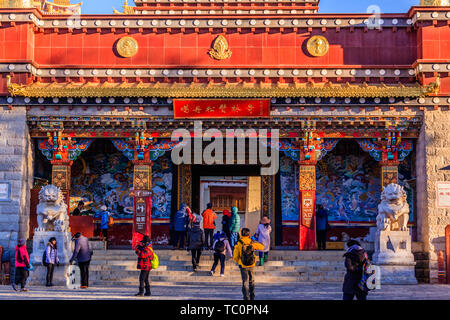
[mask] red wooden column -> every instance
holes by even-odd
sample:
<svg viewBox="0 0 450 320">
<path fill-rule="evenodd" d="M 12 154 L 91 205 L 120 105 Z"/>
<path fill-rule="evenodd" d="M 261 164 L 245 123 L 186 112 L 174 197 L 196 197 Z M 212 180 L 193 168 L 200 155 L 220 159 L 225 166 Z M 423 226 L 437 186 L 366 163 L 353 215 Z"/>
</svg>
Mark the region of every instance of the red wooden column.
<svg viewBox="0 0 450 320">
<path fill-rule="evenodd" d="M 308 130 L 304 132 L 304 135 L 298 143 L 300 158 L 298 162 L 299 166 L 299 242 L 298 240 L 299 250 L 316 250 L 315 210 L 316 194 L 316 170 L 317 158 L 320 154 L 323 141 L 314 130 L 314 123 Z"/>
<path fill-rule="evenodd" d="M 315 250 L 316 248 L 315 215 L 316 175 L 316 160 L 302 160 L 298 162 L 299 164 L 299 250 Z"/>
<path fill-rule="evenodd" d="M 150 159 L 150 151 L 153 141 L 153 140 L 149 134 L 145 132 L 137 132 L 135 139 L 130 139 L 130 143 L 134 149 L 134 158 L 133 163 L 134 167 L 133 184 L 134 208 L 132 242 L 132 247 L 135 248 L 145 234 L 151 238 L 151 206 L 152 184 L 152 166 L 153 162 Z"/>
<path fill-rule="evenodd" d="M 52 176 L 51 180 L 52 184 L 60 188 L 63 193 L 65 198 L 65 202 L 68 206 L 68 214 L 70 214 L 70 208 L 69 203 L 70 197 L 71 175 L 71 165 L 74 163 L 66 158 L 62 160 L 51 160 L 52 168 Z"/>
<path fill-rule="evenodd" d="M 152 162 L 148 160 L 133 160 L 134 168 L 133 183 L 134 205 L 133 227 L 132 244 L 133 249 L 140 241 L 144 235 L 148 235 L 151 239 L 151 203 L 152 181 Z"/>
</svg>

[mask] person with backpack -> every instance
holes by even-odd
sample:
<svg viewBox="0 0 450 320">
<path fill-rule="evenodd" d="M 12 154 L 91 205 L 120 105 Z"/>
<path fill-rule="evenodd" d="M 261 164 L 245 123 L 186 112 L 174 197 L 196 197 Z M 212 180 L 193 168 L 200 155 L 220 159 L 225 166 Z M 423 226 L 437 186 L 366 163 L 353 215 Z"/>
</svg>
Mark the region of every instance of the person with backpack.
<svg viewBox="0 0 450 320">
<path fill-rule="evenodd" d="M 203 227 L 205 234 L 206 244 L 205 242 L 206 248 L 206 249 L 210 249 L 209 250 L 213 249 L 213 238 L 215 227 L 215 219 L 217 219 L 217 215 L 215 213 L 212 209 L 212 203 L 208 203 L 207 205 L 207 209 L 202 213 L 203 223 Z"/>
<path fill-rule="evenodd" d="M 229 210 L 225 209 L 223 211 L 222 226 L 222 230 L 226 235 L 228 239 L 231 239 L 230 227 L 231 221 L 231 214 Z"/>
<path fill-rule="evenodd" d="M 17 245 L 15 249 L 15 279 L 12 285 L 13 289 L 17 292 L 17 287 L 20 283 L 21 291 L 25 292 L 29 290 L 26 287 L 26 282 L 29 274 L 29 270 L 31 266 L 29 259 L 29 255 L 26 248 L 26 243 L 25 239 L 19 239 Z"/>
<path fill-rule="evenodd" d="M 99 213 L 98 211 L 94 216 L 94 218 L 99 218 L 101 219 L 100 226 L 101 231 L 100 234 L 101 241 L 107 241 L 108 239 L 108 230 L 111 224 L 111 219 L 112 213 L 110 213 L 105 205 L 101 205 Z"/>
<path fill-rule="evenodd" d="M 179 242 L 179 249 L 184 249 L 184 245 L 186 233 L 188 226 L 189 220 L 189 216 L 188 209 L 186 204 L 182 203 L 179 210 L 175 213 L 174 220 L 174 235 L 173 248 L 174 250 L 178 247 L 177 246 Z"/>
<path fill-rule="evenodd" d="M 55 237 L 51 237 L 53 238 L 50 238 L 46 248 L 44 251 L 43 256 L 43 265 L 47 267 L 46 284 L 47 288 L 53 286 L 52 281 L 53 283 L 53 274 L 55 265 L 59 266 L 59 260 L 57 250 L 57 242 Z"/>
<path fill-rule="evenodd" d="M 70 259 L 68 263 L 73 264 L 75 260 L 76 260 L 80 269 L 81 283 L 80 289 L 87 289 L 89 286 L 89 267 L 93 252 L 90 248 L 88 239 L 79 232 L 78 232 L 72 237 L 72 241 L 75 241 L 75 245 L 72 257 Z"/>
<path fill-rule="evenodd" d="M 199 265 L 202 249 L 205 243 L 205 238 L 203 230 L 200 227 L 200 221 L 196 220 L 193 224 L 193 228 L 189 230 L 187 238 L 187 246 L 188 244 L 187 250 L 190 250 L 192 255 L 192 263 L 194 272 L 196 272 Z"/>
<path fill-rule="evenodd" d="M 263 251 L 259 251 L 259 266 L 263 266 L 264 262 L 267 262 L 268 258 L 268 254 L 270 250 L 270 242 L 271 244 L 270 233 L 272 232 L 272 228 L 270 225 L 270 219 L 266 216 L 264 216 L 261 220 L 259 225 L 255 234 L 255 237 L 257 241 L 264 245 L 264 247 L 265 247 Z"/>
<path fill-rule="evenodd" d="M 243 228 L 241 232 L 241 237 L 234 248 L 233 255 L 233 259 L 239 266 L 243 283 L 242 287 L 242 291 L 244 300 L 254 300 L 255 296 L 254 291 L 254 285 L 255 281 L 254 276 L 254 266 L 256 265 L 256 261 L 255 250 L 265 250 L 264 245 L 250 239 L 250 230 L 247 228 Z"/>
<path fill-rule="evenodd" d="M 368 259 L 367 253 L 361 246 L 359 242 L 355 240 L 349 240 L 347 244 L 348 249 L 344 255 L 345 259 L 345 266 L 347 271 L 344 278 L 343 287 L 343 300 L 353 300 L 356 295 L 357 300 L 367 300 L 368 291 L 366 289 L 362 290 L 359 285 L 363 276 L 364 266 Z"/>
<path fill-rule="evenodd" d="M 222 277 L 224 276 L 225 266 L 226 254 L 227 252 L 231 258 L 233 255 L 230 245 L 225 233 L 223 231 L 221 234 L 220 232 L 218 239 L 216 239 L 213 245 L 214 251 L 214 262 L 213 264 L 210 273 L 212 277 L 219 262 L 220 260 L 221 270 L 220 276 Z"/>
<path fill-rule="evenodd" d="M 134 296 L 151 296 L 149 277 L 150 272 L 152 269 L 152 262 L 155 256 L 151 247 L 151 242 L 149 236 L 145 235 L 138 246 L 136 248 L 135 252 L 138 256 L 137 269 L 141 270 L 139 278 L 139 292 Z M 145 289 L 145 295 L 144 292 L 144 287 Z"/>
<path fill-rule="evenodd" d="M 231 209 L 230 228 L 230 236 L 231 234 L 230 241 L 231 247 L 234 249 L 239 237 L 240 225 L 240 217 L 238 213 L 238 208 L 234 206 Z"/>
</svg>

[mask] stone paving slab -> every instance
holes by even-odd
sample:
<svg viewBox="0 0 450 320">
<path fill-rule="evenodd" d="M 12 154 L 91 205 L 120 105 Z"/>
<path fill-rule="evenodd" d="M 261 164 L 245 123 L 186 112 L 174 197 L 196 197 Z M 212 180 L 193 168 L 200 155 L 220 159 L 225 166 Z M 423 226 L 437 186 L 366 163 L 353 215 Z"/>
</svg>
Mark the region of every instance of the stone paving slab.
<svg viewBox="0 0 450 320">
<path fill-rule="evenodd" d="M 223 285 L 219 287 L 205 284 L 193 285 L 176 285 L 152 283 L 152 297 L 137 298 L 133 296 L 137 291 L 137 287 L 129 286 L 101 286 L 91 287 L 87 289 L 71 290 L 64 287 L 53 287 L 49 288 L 42 286 L 29 287 L 30 292 L 16 292 L 9 286 L 0 286 L 0 300 L 133 300 L 140 299 L 163 300 L 241 300 L 241 285 Z M 256 288 L 256 300 L 342 300 L 341 284 L 290 284 L 282 285 L 258 284 Z M 419 284 L 421 285 L 384 285 L 381 289 L 370 293 L 368 299 L 373 300 L 450 300 L 450 285 Z"/>
</svg>

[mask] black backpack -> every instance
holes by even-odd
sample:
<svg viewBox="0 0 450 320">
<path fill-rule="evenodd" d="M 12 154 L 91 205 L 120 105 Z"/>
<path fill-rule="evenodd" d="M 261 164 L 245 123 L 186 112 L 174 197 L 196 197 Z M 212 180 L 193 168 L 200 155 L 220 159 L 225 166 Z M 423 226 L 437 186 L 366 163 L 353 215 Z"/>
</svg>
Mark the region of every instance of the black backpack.
<svg viewBox="0 0 450 320">
<path fill-rule="evenodd" d="M 247 245 L 242 242 L 240 239 L 239 241 L 242 245 L 241 259 L 243 266 L 245 266 L 249 267 L 255 264 L 256 260 L 256 258 L 254 254 L 253 241 L 251 241 L 251 243 Z"/>
<path fill-rule="evenodd" d="M 43 253 L 42 260 L 42 265 L 44 266 L 48 266 L 48 263 L 46 261 L 46 251 L 47 251 L 45 248 Z"/>
<path fill-rule="evenodd" d="M 225 243 L 224 241 L 219 239 L 216 243 L 214 247 L 215 252 L 220 253 L 222 253 L 225 249 Z"/>
</svg>

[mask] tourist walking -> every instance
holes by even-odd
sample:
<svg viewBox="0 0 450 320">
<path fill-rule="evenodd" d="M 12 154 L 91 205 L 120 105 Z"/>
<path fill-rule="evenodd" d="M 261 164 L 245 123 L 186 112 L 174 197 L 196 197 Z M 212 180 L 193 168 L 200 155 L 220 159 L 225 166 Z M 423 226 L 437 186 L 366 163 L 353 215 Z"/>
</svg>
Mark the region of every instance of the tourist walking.
<svg viewBox="0 0 450 320">
<path fill-rule="evenodd" d="M 354 240 L 351 240 L 347 242 L 348 251 L 344 254 L 345 260 L 345 266 L 347 271 L 344 278 L 343 287 L 343 300 L 352 300 L 356 296 L 357 300 L 366 300 L 368 292 L 361 290 L 358 285 L 363 275 L 363 267 L 366 260 L 368 259 L 367 254 L 358 241 Z"/>
<path fill-rule="evenodd" d="M 328 230 L 329 229 L 328 216 L 328 210 L 324 209 L 323 205 L 319 204 L 318 206 L 317 204 L 316 219 L 316 232 L 317 236 L 318 248 L 320 250 L 326 250 L 327 229 Z"/>
<path fill-rule="evenodd" d="M 230 243 L 233 250 L 239 238 L 240 224 L 240 217 L 238 213 L 238 208 L 234 206 L 231 208 L 230 229 Z"/>
<path fill-rule="evenodd" d="M 202 249 L 205 243 L 205 238 L 203 230 L 200 227 L 200 221 L 195 221 L 193 225 L 192 229 L 189 230 L 187 238 L 187 249 L 191 251 L 192 257 L 192 263 L 194 272 L 197 271 L 198 266 L 199 266 Z"/>
<path fill-rule="evenodd" d="M 154 259 L 153 250 L 151 247 L 151 242 L 149 236 L 145 235 L 138 246 L 137 246 L 135 251 L 138 257 L 137 267 L 140 271 L 139 282 L 139 292 L 134 296 L 151 296 L 149 276 L 150 272 L 152 269 L 151 261 Z M 143 293 L 145 288 L 145 294 Z"/>
<path fill-rule="evenodd" d="M 80 269 L 81 283 L 80 288 L 85 289 L 89 288 L 89 267 L 91 259 L 93 253 L 90 249 L 89 243 L 88 239 L 79 232 L 78 232 L 73 236 L 72 240 L 75 240 L 75 245 L 72 257 L 69 261 L 70 264 L 73 264 L 75 260 L 76 260 Z"/>
<path fill-rule="evenodd" d="M 215 274 L 215 270 L 220 260 L 221 269 L 220 276 L 222 277 L 224 276 L 225 268 L 226 254 L 228 253 L 229 257 L 233 256 L 232 250 L 227 237 L 225 233 L 223 231 L 215 241 L 213 245 L 214 251 L 214 262 L 213 264 L 210 272 L 211 276 Z"/>
<path fill-rule="evenodd" d="M 233 259 L 239 266 L 241 274 L 242 280 L 242 291 L 244 300 L 254 300 L 255 296 L 254 290 L 255 286 L 254 271 L 254 266 L 256 265 L 256 261 L 255 250 L 264 250 L 264 245 L 260 243 L 254 241 L 250 239 L 250 230 L 247 228 L 243 228 L 241 232 L 241 237 L 234 248 L 233 255 Z"/>
<path fill-rule="evenodd" d="M 184 249 L 184 245 L 187 227 L 188 227 L 189 219 L 188 209 L 186 204 L 182 203 L 179 210 L 175 213 L 174 220 L 174 234 L 173 249 L 179 248 L 180 249 Z M 179 247 L 178 245 L 179 242 Z"/>
<path fill-rule="evenodd" d="M 46 247 L 45 252 L 45 264 L 47 268 L 46 282 L 46 286 L 48 287 L 53 286 L 53 276 L 55 265 L 59 267 L 59 260 L 57 250 L 57 241 L 55 237 L 51 237 Z"/>
<path fill-rule="evenodd" d="M 107 212 L 107 207 L 105 205 L 101 205 L 99 213 L 98 211 L 94 216 L 94 218 L 99 218 L 101 219 L 100 224 L 100 237 L 101 241 L 108 241 L 108 231 L 110 223 L 110 216 L 113 214 L 108 211 Z"/>
<path fill-rule="evenodd" d="M 208 203 L 207 205 L 207 209 L 202 213 L 203 223 L 203 227 L 205 234 L 206 243 L 205 244 L 206 248 L 210 250 L 213 248 L 213 239 L 215 227 L 215 219 L 217 219 L 217 215 L 215 213 L 212 209 L 212 203 Z"/>
<path fill-rule="evenodd" d="M 231 214 L 229 210 L 225 209 L 223 210 L 222 227 L 222 231 L 225 232 L 226 235 L 229 240 L 231 237 L 230 228 L 231 218 Z"/>
<path fill-rule="evenodd" d="M 26 243 L 25 239 L 19 239 L 17 245 L 15 249 L 15 278 L 12 286 L 15 291 L 17 291 L 19 283 L 21 287 L 21 291 L 28 291 L 26 284 L 29 273 L 28 269 L 32 268 L 31 267 L 29 259 L 29 255 L 26 248 Z"/>
<path fill-rule="evenodd" d="M 259 265 L 262 266 L 268 259 L 268 255 L 270 250 L 270 246 L 271 242 L 270 235 L 272 231 L 272 227 L 270 225 L 270 219 L 266 216 L 264 216 L 261 220 L 259 225 L 255 234 L 256 240 L 260 243 L 264 245 L 264 250 L 260 251 L 259 252 Z"/>
</svg>

